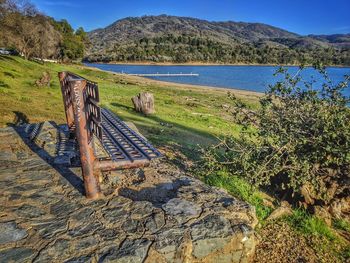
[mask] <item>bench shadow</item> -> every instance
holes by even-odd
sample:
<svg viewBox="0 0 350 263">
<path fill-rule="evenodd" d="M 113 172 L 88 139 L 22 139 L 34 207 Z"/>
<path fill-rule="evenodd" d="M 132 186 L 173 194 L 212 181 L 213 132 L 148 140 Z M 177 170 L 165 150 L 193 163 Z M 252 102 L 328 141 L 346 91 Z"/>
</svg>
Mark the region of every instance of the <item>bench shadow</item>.
<svg viewBox="0 0 350 263">
<path fill-rule="evenodd" d="M 33 152 L 38 155 L 41 159 L 45 161 L 64 178 L 77 190 L 80 194 L 85 195 L 85 190 L 83 181 L 80 177 L 70 170 L 68 166 L 54 164 L 53 160 L 53 156 L 42 147 L 35 142 L 35 136 L 31 137 L 30 130 L 29 126 L 34 124 L 29 124 L 29 120 L 27 116 L 23 113 L 18 111 L 14 111 L 15 117 L 13 123 L 7 123 L 7 125 L 13 128 L 22 140 L 29 148 Z M 42 128 L 42 124 L 35 124 L 36 129 L 35 134 L 39 134 Z M 56 123 L 52 122 L 48 122 L 57 129 L 59 128 Z"/>
<path fill-rule="evenodd" d="M 119 189 L 118 194 L 134 201 L 147 201 L 153 204 L 154 207 L 160 208 L 171 199 L 178 197 L 178 189 L 182 187 L 182 186 L 186 186 L 190 184 L 188 180 L 179 178 L 181 179 L 176 179 L 171 182 L 161 183 L 157 184 L 152 187 L 146 187 L 139 190 L 132 189 L 127 187 Z"/>
<path fill-rule="evenodd" d="M 8 126 L 12 126 L 13 127 L 25 124 L 29 124 L 29 119 L 26 114 L 23 113 L 18 111 L 14 111 L 12 112 L 16 115 L 15 116 L 13 123 L 7 123 Z"/>
</svg>

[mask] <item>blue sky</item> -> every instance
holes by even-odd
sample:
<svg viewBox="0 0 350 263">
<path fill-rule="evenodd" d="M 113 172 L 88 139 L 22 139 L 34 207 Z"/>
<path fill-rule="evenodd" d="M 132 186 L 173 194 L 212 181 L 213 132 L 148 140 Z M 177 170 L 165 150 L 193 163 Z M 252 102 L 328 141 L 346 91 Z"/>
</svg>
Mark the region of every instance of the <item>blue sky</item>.
<svg viewBox="0 0 350 263">
<path fill-rule="evenodd" d="M 164 14 L 180 16 L 187 16 L 205 19 L 212 21 L 225 21 L 230 20 L 234 21 L 255 22 L 265 23 L 304 35 L 309 34 L 325 34 L 350 33 L 350 0 L 238 0 L 122 0 L 77 0 L 73 1 L 63 0 L 31 0 L 44 13 L 57 19 L 65 18 L 76 28 L 82 25 L 86 31 L 106 26 L 119 19 L 130 16 L 155 15 Z"/>
</svg>

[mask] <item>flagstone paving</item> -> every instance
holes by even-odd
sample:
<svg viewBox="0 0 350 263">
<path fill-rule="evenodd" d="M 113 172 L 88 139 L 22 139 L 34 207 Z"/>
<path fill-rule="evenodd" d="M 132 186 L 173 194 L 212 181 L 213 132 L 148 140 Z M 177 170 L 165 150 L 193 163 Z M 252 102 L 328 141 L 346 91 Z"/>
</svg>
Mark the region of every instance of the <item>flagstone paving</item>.
<svg viewBox="0 0 350 263">
<path fill-rule="evenodd" d="M 57 148 L 61 146 L 59 140 L 65 127 L 45 123 L 36 138 L 35 142 L 31 141 L 24 128 L 12 127 L 0 129 L 0 185 L 2 193 L 0 197 L 0 262 L 230 262 L 248 262 L 254 254 L 255 244 L 254 228 L 257 222 L 254 209 L 219 189 L 210 187 L 184 173 L 165 159 L 156 161 L 148 168 L 104 174 L 102 183 L 105 197 L 94 201 L 88 200 L 84 197 L 81 177 L 79 167 L 73 168 L 64 165 L 71 165 L 71 158 L 59 156 L 60 160 L 67 158 L 67 162 L 57 161 Z M 70 143 L 67 154 L 74 159 L 73 147 Z"/>
</svg>

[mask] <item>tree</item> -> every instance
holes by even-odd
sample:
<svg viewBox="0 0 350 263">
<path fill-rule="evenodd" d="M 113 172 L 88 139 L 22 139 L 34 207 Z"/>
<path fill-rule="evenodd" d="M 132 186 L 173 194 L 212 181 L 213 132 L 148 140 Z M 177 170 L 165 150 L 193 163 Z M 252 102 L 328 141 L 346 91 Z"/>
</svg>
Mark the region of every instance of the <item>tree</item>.
<svg viewBox="0 0 350 263">
<path fill-rule="evenodd" d="M 44 16 L 37 16 L 35 20 L 36 24 L 38 25 L 36 35 L 38 39 L 36 45 L 35 56 L 41 58 L 57 58 L 59 51 L 60 42 L 62 41 L 62 37 L 52 24 L 48 18 Z"/>
<path fill-rule="evenodd" d="M 88 35 L 82 27 L 79 27 L 75 32 L 75 34 L 80 40 L 84 45 L 84 49 L 85 49 L 90 46 L 91 43 L 90 42 Z"/>
<path fill-rule="evenodd" d="M 84 54 L 85 46 L 88 42 L 87 34 L 85 32 L 81 27 L 75 32 L 67 20 L 64 19 L 60 21 L 52 21 L 56 29 L 61 33 L 62 39 L 59 50 L 59 58 L 64 61 L 67 60 L 75 60 L 81 58 L 83 58 Z"/>
<path fill-rule="evenodd" d="M 32 6 L 28 6 L 29 10 L 28 11 L 24 8 L 28 5 L 19 6 L 14 2 L 5 1 L 2 6 L 6 10 L 1 20 L 2 34 L 3 44 L 9 46 L 13 46 L 27 59 L 34 51 L 36 39 L 35 33 L 37 28 L 37 24 L 33 23 L 33 18 L 38 14 L 33 10 Z"/>
<path fill-rule="evenodd" d="M 55 21 L 54 19 L 41 14 L 37 10 L 29 1 L 23 0 L 0 0 L 0 24 L 1 28 L 0 35 L 0 42 L 1 46 L 12 47 L 16 49 L 26 59 L 33 57 L 40 58 L 59 58 L 63 60 L 75 60 L 84 57 L 85 46 L 88 45 L 88 38 L 83 28 L 79 28 L 76 33 L 67 20 Z"/>
<path fill-rule="evenodd" d="M 16 48 L 20 54 L 24 56 L 25 60 L 31 57 L 54 57 L 57 53 L 57 49 L 60 39 L 60 35 L 54 28 L 47 17 L 39 13 L 31 3 L 26 1 L 18 1 L 2 0 L 1 5 L 1 10 L 0 23 L 2 28 L 1 33 L 2 45 Z"/>
</svg>

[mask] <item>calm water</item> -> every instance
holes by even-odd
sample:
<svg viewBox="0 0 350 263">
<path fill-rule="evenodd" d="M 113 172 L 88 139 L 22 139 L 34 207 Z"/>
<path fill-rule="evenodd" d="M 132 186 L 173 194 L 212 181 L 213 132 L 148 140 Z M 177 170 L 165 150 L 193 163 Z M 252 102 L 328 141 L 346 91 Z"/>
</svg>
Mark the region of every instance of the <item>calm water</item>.
<svg viewBox="0 0 350 263">
<path fill-rule="evenodd" d="M 150 73 L 198 73 L 200 76 L 172 77 L 148 77 L 157 80 L 188 84 L 241 89 L 253 91 L 264 92 L 267 86 L 276 82 L 278 80 L 273 75 L 277 68 L 273 66 L 186 66 L 169 66 L 147 65 L 122 65 L 100 64 L 88 63 L 86 65 L 105 70 L 121 73 L 135 74 Z M 340 68 L 328 67 L 327 71 L 331 79 L 336 83 L 342 80 L 344 75 L 350 75 L 350 68 Z M 309 80 L 313 77 L 317 79 L 321 78 L 318 72 L 311 68 L 305 68 L 302 74 L 305 78 Z M 298 67 L 288 67 L 290 72 L 295 74 L 298 70 Z M 350 88 L 348 88 L 345 93 L 350 96 Z"/>
</svg>

